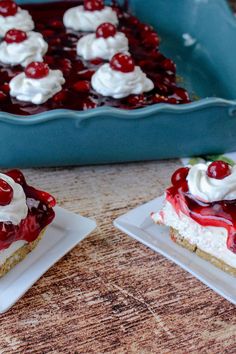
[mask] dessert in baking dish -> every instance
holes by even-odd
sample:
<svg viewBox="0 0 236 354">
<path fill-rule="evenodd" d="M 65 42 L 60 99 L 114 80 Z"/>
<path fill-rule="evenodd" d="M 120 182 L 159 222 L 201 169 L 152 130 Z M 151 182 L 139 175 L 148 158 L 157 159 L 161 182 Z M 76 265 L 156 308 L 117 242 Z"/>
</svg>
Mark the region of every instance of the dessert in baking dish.
<svg viewBox="0 0 236 354">
<path fill-rule="evenodd" d="M 171 180 L 172 184 L 166 191 L 164 206 L 160 212 L 151 214 L 155 223 L 163 224 L 170 227 L 170 235 L 173 241 L 186 248 L 225 271 L 236 276 L 236 166 L 232 167 L 228 164 L 222 161 L 216 161 L 212 163 L 202 164 L 198 164 L 190 168 L 184 167 L 177 170 L 173 175 Z"/>
<path fill-rule="evenodd" d="M 26 257 L 26 255 L 34 249 L 42 237 L 47 227 L 52 221 L 55 215 L 53 208 L 56 203 L 54 198 L 46 192 L 40 191 L 32 187 L 27 184 L 23 175 L 19 170 L 13 170 L 4 174 L 0 173 L 0 278 L 9 271 L 17 264 Z"/>
<path fill-rule="evenodd" d="M 23 5 L 19 7 L 14 1 L 0 1 L 0 27 L 4 29 L 0 46 L 0 110 L 14 114 L 29 115 L 60 108 L 79 110 L 84 110 L 104 106 L 108 106 L 126 109 L 135 109 L 158 103 L 182 104 L 190 102 L 187 91 L 177 86 L 176 67 L 173 61 L 165 57 L 159 50 L 159 36 L 152 27 L 141 22 L 113 1 L 111 6 L 105 6 L 103 0 L 63 1 L 55 2 L 52 8 L 51 3 Z M 33 78 L 27 77 L 26 67 L 32 63 L 42 62 L 48 65 L 48 78 L 37 75 Z M 120 54 L 122 59 L 129 55 L 132 61 L 132 71 L 125 68 L 127 64 L 124 58 L 119 69 L 114 63 L 113 56 Z M 119 77 L 124 88 L 118 87 L 118 94 L 113 90 Z M 108 91 L 106 87 L 107 78 L 110 80 Z M 52 80 L 52 85 L 46 84 Z"/>
</svg>

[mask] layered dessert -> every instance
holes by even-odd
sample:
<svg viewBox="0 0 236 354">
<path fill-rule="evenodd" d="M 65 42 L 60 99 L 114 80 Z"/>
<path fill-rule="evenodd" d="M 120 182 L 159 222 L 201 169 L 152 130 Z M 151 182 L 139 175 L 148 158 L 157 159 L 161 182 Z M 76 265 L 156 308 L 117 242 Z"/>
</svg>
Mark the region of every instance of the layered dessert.
<svg viewBox="0 0 236 354">
<path fill-rule="evenodd" d="M 236 166 L 231 167 L 230 165 L 222 161 L 217 161 L 210 163 L 201 163 L 191 167 L 185 167 L 178 169 L 171 177 L 172 186 L 166 189 L 164 205 L 160 212 L 151 214 L 155 223 L 162 224 L 170 227 L 170 235 L 173 241 L 193 252 L 225 271 L 236 276 Z"/>
<path fill-rule="evenodd" d="M 189 96 L 186 90 L 178 86 L 177 81 L 175 63 L 160 52 L 159 47 L 160 39 L 154 28 L 141 22 L 124 8 L 120 6 L 114 0 L 111 5 L 105 5 L 103 0 L 65 1 L 54 2 L 53 6 L 49 3 L 25 5 L 18 6 L 13 0 L 1 1 L 0 2 L 0 35 L 1 39 L 0 48 L 0 110 L 14 114 L 25 115 L 35 114 L 54 109 L 63 108 L 77 110 L 85 110 L 103 106 L 110 106 L 125 109 L 135 109 L 158 103 L 182 104 L 190 102 Z M 41 78 L 40 67 L 32 78 L 27 75 L 27 65 L 41 62 L 45 65 L 41 69 L 44 74 Z M 118 78 L 122 78 L 118 89 L 118 93 L 114 91 Z M 109 78 L 110 87 L 107 91 L 106 83 Z M 119 54 L 119 60 L 112 59 Z M 52 79 L 53 85 L 47 84 Z M 126 86 L 130 78 L 131 84 Z M 30 95 L 31 88 L 34 92 Z"/>
<path fill-rule="evenodd" d="M 28 185 L 22 173 L 18 170 L 13 170 L 4 174 L 0 172 L 0 277 L 3 276 L 22 260 L 35 248 L 42 237 L 47 227 L 53 221 L 55 214 L 53 208 L 56 204 L 55 200 L 50 194 L 36 189 Z"/>
</svg>

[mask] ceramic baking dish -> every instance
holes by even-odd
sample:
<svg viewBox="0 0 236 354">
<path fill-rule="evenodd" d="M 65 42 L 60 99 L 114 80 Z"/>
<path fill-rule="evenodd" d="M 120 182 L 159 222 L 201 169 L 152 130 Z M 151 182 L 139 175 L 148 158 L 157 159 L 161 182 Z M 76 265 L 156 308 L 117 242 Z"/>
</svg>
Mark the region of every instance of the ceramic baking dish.
<svg viewBox="0 0 236 354">
<path fill-rule="evenodd" d="M 183 79 L 182 86 L 186 87 L 198 99 L 192 103 L 179 106 L 164 104 L 159 104 L 132 111 L 128 111 L 105 107 L 84 111 L 56 110 L 28 117 L 0 113 L 0 163 L 2 167 L 19 166 L 47 166 L 81 164 L 91 164 L 158 159 L 207 154 L 213 154 L 236 150 L 236 20 L 224 0 L 150 0 L 130 0 L 129 4 L 131 11 L 144 21 L 154 26 L 162 38 L 162 51 L 177 62 L 177 72 Z M 17 1 L 21 4 L 31 1 Z"/>
</svg>

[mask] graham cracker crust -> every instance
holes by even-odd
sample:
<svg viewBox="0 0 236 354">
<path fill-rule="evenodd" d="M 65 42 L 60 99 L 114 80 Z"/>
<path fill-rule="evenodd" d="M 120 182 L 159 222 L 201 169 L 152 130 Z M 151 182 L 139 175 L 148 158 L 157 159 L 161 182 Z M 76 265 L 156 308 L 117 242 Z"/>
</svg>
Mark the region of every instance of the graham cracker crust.
<svg viewBox="0 0 236 354">
<path fill-rule="evenodd" d="M 178 244 L 192 252 L 197 254 L 198 256 L 211 263 L 215 266 L 228 273 L 234 276 L 236 276 L 236 268 L 230 266 L 221 260 L 216 257 L 211 255 L 197 247 L 197 246 L 192 244 L 187 240 L 181 236 L 177 230 L 173 228 L 170 228 L 170 235 L 172 240 Z"/>
<path fill-rule="evenodd" d="M 25 258 L 38 244 L 39 242 L 42 238 L 45 232 L 45 228 L 39 235 L 35 241 L 29 243 L 24 245 L 8 258 L 2 266 L 0 266 L 0 278 L 7 274 L 7 273 Z"/>
</svg>

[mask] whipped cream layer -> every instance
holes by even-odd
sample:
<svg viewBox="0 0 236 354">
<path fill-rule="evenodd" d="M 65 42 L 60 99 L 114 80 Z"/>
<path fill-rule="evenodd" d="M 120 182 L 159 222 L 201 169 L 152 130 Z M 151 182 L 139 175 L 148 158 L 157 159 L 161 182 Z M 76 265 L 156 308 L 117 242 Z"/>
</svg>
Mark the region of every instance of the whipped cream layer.
<svg viewBox="0 0 236 354">
<path fill-rule="evenodd" d="M 217 179 L 208 177 L 207 172 L 208 167 L 210 163 L 206 164 L 201 163 L 191 167 L 187 177 L 188 186 L 191 194 L 198 199 L 207 202 L 212 202 L 226 200 L 232 200 L 236 199 L 236 166 L 232 167 L 230 175 L 222 179 Z"/>
<path fill-rule="evenodd" d="M 8 43 L 4 40 L 0 45 L 0 61 L 5 64 L 13 65 L 21 65 L 24 67 L 34 61 L 38 61 L 39 62 L 43 61 L 43 57 L 45 53 L 46 53 L 48 49 L 48 45 L 41 34 L 36 32 L 31 31 L 27 33 L 28 38 L 20 43 Z"/>
<path fill-rule="evenodd" d="M 68 9 L 65 13 L 63 18 L 63 22 L 66 28 L 70 28 L 76 31 L 96 31 L 97 27 L 103 23 L 108 22 L 117 25 L 118 23 L 118 18 L 115 11 L 113 11 L 111 7 L 105 6 L 104 9 L 95 11 L 86 11 L 82 5 Z"/>
<path fill-rule="evenodd" d="M 23 10 L 19 6 L 17 12 L 14 16 L 9 16 L 5 17 L 0 15 L 0 37 L 4 37 L 7 31 L 14 28 L 17 29 L 21 30 L 26 32 L 34 29 L 34 23 L 31 16 L 27 10 Z"/>
<path fill-rule="evenodd" d="M 107 38 L 97 38 L 95 34 L 90 34 L 86 35 L 79 40 L 77 44 L 77 54 L 81 56 L 86 60 L 90 60 L 96 58 L 101 58 L 105 60 L 109 60 L 117 53 L 127 53 L 129 49 L 128 39 L 123 32 L 117 32 L 114 37 L 111 36 Z"/>
<path fill-rule="evenodd" d="M 153 214 L 152 217 L 155 223 L 160 223 L 173 228 L 177 230 L 183 238 L 193 245 L 195 245 L 200 249 L 217 258 L 221 260 L 232 267 L 236 267 L 236 255 L 227 248 L 227 238 L 228 236 L 226 228 L 206 226 L 208 227 L 203 227 L 192 219 L 181 212 L 180 211 L 178 215 L 175 210 L 170 203 L 166 201 L 164 206 L 161 211 L 161 212 Z"/>
<path fill-rule="evenodd" d="M 25 73 L 19 74 L 12 79 L 9 84 L 10 88 L 10 95 L 17 98 L 19 100 L 27 102 L 30 102 L 34 104 L 41 104 L 45 102 L 50 98 L 54 96 L 58 92 L 62 90 L 62 86 L 65 82 L 62 72 L 59 70 L 49 70 L 49 74 L 45 77 L 40 79 L 34 79 L 26 77 Z"/>
<path fill-rule="evenodd" d="M 0 174 L 0 179 L 4 180 L 5 181 L 12 187 L 13 191 L 13 196 L 12 200 L 9 205 L 1 206 L 0 204 L 0 222 L 9 222 L 15 225 L 18 225 L 21 221 L 21 220 L 25 219 L 28 213 L 28 208 L 26 202 L 26 198 L 25 193 L 21 185 L 17 183 L 10 177 L 4 174 Z"/>
<path fill-rule="evenodd" d="M 26 244 L 27 244 L 27 242 L 23 240 L 19 240 L 19 241 L 14 242 L 6 249 L 0 251 L 0 268 L 8 259 L 9 258 L 17 251 Z"/>
<path fill-rule="evenodd" d="M 126 97 L 132 94 L 139 94 L 150 91 L 154 88 L 154 84 L 138 66 L 136 66 L 134 71 L 129 73 L 125 73 L 118 71 L 112 69 L 108 63 L 101 66 L 93 76 L 91 82 L 93 89 L 102 95 L 112 97 L 116 99 Z"/>
</svg>

